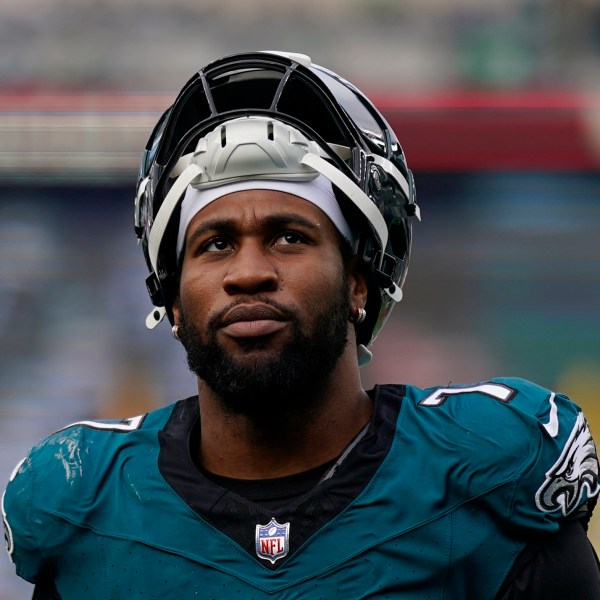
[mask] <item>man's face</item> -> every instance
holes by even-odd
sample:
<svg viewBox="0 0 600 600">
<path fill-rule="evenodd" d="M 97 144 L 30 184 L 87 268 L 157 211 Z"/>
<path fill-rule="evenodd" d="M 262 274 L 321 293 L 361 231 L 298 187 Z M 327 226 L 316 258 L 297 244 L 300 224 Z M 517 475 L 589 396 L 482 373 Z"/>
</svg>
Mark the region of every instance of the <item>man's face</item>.
<svg viewBox="0 0 600 600">
<path fill-rule="evenodd" d="M 282 192 L 259 190 L 249 190 L 228 195 L 209 204 L 193 218 L 187 230 L 180 284 L 180 295 L 174 307 L 175 321 L 180 326 L 179 335 L 187 351 L 190 368 L 215 392 L 226 408 L 234 412 L 257 415 L 274 410 L 283 403 L 290 407 L 296 398 L 305 405 L 310 390 L 317 389 L 332 371 L 347 344 L 348 331 L 349 296 L 354 276 L 348 277 L 340 250 L 339 234 L 327 216 L 310 202 Z"/>
</svg>

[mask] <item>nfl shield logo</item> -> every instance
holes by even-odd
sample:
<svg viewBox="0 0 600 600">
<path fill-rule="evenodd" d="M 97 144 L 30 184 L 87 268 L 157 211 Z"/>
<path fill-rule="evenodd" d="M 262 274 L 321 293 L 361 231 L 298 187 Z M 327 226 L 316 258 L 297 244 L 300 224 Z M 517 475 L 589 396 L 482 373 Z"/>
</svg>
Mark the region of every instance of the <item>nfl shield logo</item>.
<svg viewBox="0 0 600 600">
<path fill-rule="evenodd" d="M 273 564 L 279 559 L 286 556 L 289 550 L 289 533 L 290 523 L 280 524 L 273 517 L 267 525 L 257 525 L 255 537 L 256 543 L 256 553 L 259 558 L 268 560 Z"/>
</svg>

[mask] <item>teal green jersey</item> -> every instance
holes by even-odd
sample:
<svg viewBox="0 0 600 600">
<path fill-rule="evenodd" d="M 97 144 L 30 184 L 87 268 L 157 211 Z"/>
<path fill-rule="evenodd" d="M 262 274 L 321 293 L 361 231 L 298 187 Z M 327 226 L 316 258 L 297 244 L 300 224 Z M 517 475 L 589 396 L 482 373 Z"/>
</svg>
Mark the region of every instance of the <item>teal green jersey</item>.
<svg viewBox="0 0 600 600">
<path fill-rule="evenodd" d="M 32 582 L 51 577 L 62 599 L 187 598 L 293 599 L 310 598 L 493 599 L 520 552 L 532 536 L 556 531 L 599 493 L 597 454 L 583 413 L 568 399 L 524 380 L 503 378 L 468 386 L 422 389 L 410 386 L 377 386 L 371 393 L 375 409 L 369 426 L 310 490 L 276 507 L 255 502 L 213 482 L 196 466 L 190 447 L 199 430 L 198 398 L 191 398 L 148 414 L 116 422 L 79 422 L 53 434 L 40 443 L 16 469 L 4 494 L 2 511 L 9 554 L 20 576 Z"/>
</svg>

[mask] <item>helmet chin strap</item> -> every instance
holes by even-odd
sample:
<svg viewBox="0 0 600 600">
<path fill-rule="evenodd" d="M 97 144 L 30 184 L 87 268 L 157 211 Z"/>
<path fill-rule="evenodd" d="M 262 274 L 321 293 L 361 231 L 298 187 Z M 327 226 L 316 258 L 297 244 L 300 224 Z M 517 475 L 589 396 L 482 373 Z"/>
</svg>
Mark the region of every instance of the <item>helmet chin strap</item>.
<svg viewBox="0 0 600 600">
<path fill-rule="evenodd" d="M 160 245 L 172 214 L 189 184 L 202 173 L 201 168 L 194 164 L 190 164 L 181 174 L 172 186 L 155 218 L 149 237 L 148 250 L 150 260 L 155 277 L 159 278 L 157 264 Z M 166 308 L 162 307 L 155 307 L 147 316 L 145 323 L 148 329 L 154 329 L 164 318 L 166 314 Z"/>
<path fill-rule="evenodd" d="M 374 203 L 360 188 L 338 169 L 321 157 L 313 153 L 306 153 L 300 160 L 301 163 L 314 169 L 326 177 L 333 184 L 340 189 L 361 212 L 366 217 L 378 239 L 382 249 L 386 249 L 388 238 L 388 232 L 386 223 L 381 213 Z"/>
<path fill-rule="evenodd" d="M 151 330 L 155 328 L 164 318 L 166 314 L 166 309 L 163 307 L 155 307 L 155 309 L 147 315 L 145 323 L 147 328 Z"/>
<path fill-rule="evenodd" d="M 357 345 L 357 352 L 359 368 L 367 364 L 371 361 L 373 357 L 373 353 L 365 346 L 362 344 Z"/>
<path fill-rule="evenodd" d="M 148 244 L 148 249 L 150 260 L 154 272 L 158 277 L 158 270 L 157 265 L 159 248 L 163 237 L 173 212 L 180 201 L 188 186 L 196 179 L 202 175 L 202 168 L 194 163 L 190 163 L 177 179 L 169 191 L 156 216 L 150 232 Z"/>
</svg>

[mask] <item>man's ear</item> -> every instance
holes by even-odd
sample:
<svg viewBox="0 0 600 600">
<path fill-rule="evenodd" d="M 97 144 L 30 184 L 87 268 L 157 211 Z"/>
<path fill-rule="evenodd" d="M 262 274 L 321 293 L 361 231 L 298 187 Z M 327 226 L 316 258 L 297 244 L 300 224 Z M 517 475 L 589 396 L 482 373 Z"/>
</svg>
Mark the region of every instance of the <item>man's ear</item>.
<svg viewBox="0 0 600 600">
<path fill-rule="evenodd" d="M 173 302 L 172 307 L 173 319 L 174 325 L 178 325 L 180 322 L 181 309 L 179 296 L 177 296 Z"/>
<path fill-rule="evenodd" d="M 367 281 L 367 266 L 359 255 L 354 255 L 348 260 L 347 267 L 349 291 L 349 296 L 351 305 L 360 308 L 364 308 L 367 301 L 368 286 Z"/>
</svg>

